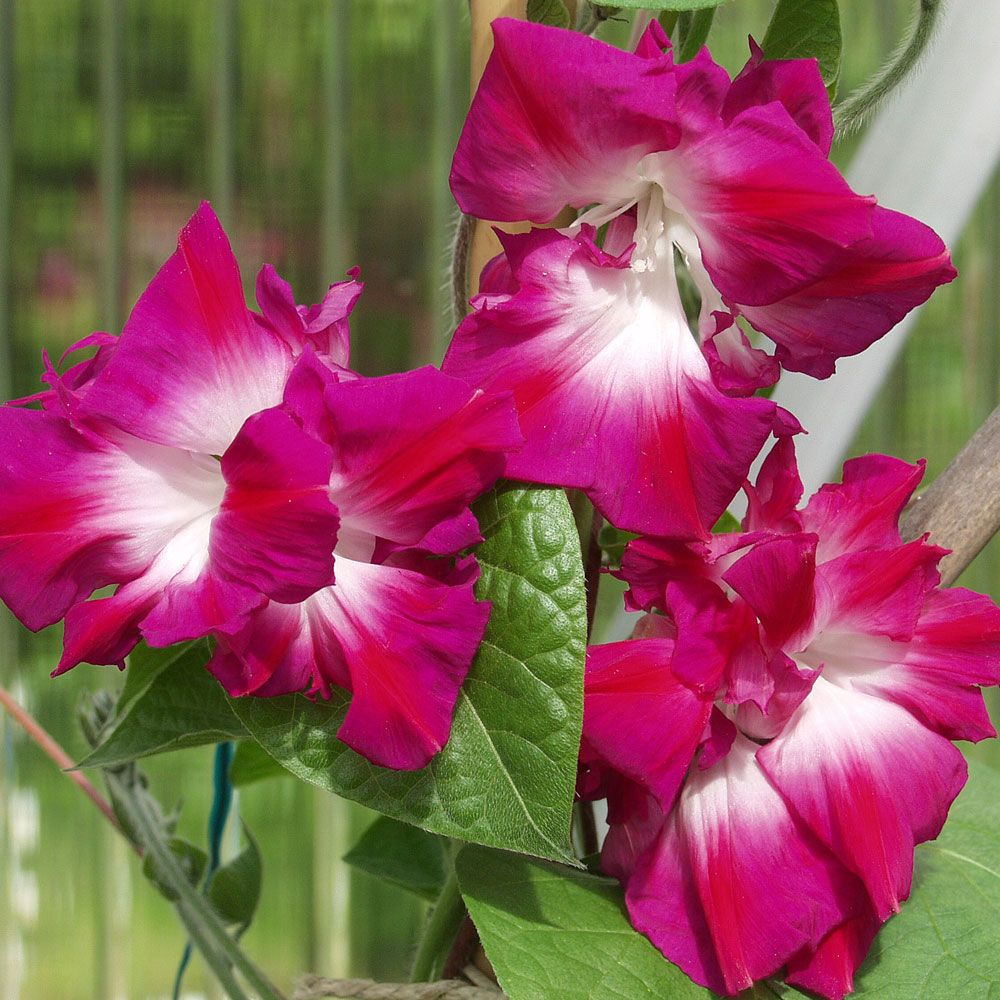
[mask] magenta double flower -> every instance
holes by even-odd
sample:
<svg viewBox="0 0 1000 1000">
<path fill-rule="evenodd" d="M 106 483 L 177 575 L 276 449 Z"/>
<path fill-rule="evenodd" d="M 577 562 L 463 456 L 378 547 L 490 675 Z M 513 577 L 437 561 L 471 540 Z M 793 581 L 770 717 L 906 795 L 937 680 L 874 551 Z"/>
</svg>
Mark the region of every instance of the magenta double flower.
<svg viewBox="0 0 1000 1000">
<path fill-rule="evenodd" d="M 691 63 L 676 65 L 658 22 L 652 22 L 636 53 L 625 52 L 578 34 L 502 19 L 494 23 L 495 45 L 456 152 L 451 185 L 462 210 L 482 218 L 546 222 L 567 205 L 583 210 L 569 231 L 540 230 L 503 237 L 506 254 L 489 268 L 471 315 L 459 326 L 443 368 L 487 389 L 513 392 L 527 445 L 510 459 L 510 476 L 584 489 L 610 522 L 629 530 L 690 537 L 706 535 L 736 493 L 775 421 L 774 406 L 751 393 L 776 381 L 781 367 L 826 378 L 839 357 L 861 352 L 955 273 L 941 240 L 924 225 L 852 192 L 828 159 L 833 130 L 826 90 L 813 61 L 763 61 L 757 51 L 734 82 L 705 50 Z M 701 296 L 697 339 L 691 335 L 676 276 L 682 267 Z M 741 316 L 775 342 L 774 356 L 751 344 L 736 321 Z M 594 245 L 593 228 L 609 225 L 602 250 Z"/>
<path fill-rule="evenodd" d="M 355 695 L 339 736 L 378 764 L 399 768 L 421 767 L 447 742 L 456 696 L 485 629 L 489 606 L 474 600 L 475 559 L 445 560 L 480 538 L 469 504 L 502 474 L 505 452 L 522 441 L 509 399 L 487 395 L 431 368 L 382 378 L 362 378 L 348 369 L 348 316 L 362 290 L 356 278 L 332 286 L 321 305 L 295 306 L 289 287 L 267 266 L 257 279 L 261 315 L 246 309 L 237 262 L 211 209 L 204 205 L 182 231 L 176 251 L 140 298 L 120 338 L 96 335 L 97 355 L 60 376 L 50 369 L 41 409 L 1 407 L 0 595 L 28 627 L 36 630 L 66 617 L 65 649 L 57 674 L 83 661 L 121 664 L 140 638 L 158 647 L 212 633 L 219 641 L 210 667 L 233 694 L 328 693 L 334 684 Z M 86 600 L 97 589 L 114 585 L 113 596 Z"/>
<path fill-rule="evenodd" d="M 637 639 L 589 649 L 586 685 L 584 794 L 609 792 L 612 829 L 605 846 L 603 866 L 623 881 L 633 922 L 693 978 L 719 992 L 734 993 L 788 964 L 789 980 L 836 999 L 843 996 L 880 923 L 896 912 L 910 891 L 914 845 L 938 836 L 950 805 L 966 780 L 965 760 L 950 740 L 994 737 L 978 685 L 1000 683 L 1000 610 L 987 598 L 959 588 L 940 590 L 935 566 L 945 551 L 922 540 L 901 542 L 897 518 L 920 479 L 923 468 L 875 454 L 845 464 L 843 483 L 822 488 L 801 511 L 795 508 L 801 495 L 790 438 L 776 444 L 752 489 L 744 531 L 689 543 L 642 539 L 629 544 L 621 565 L 631 606 L 661 613 L 643 619 Z"/>
<path fill-rule="evenodd" d="M 212 670 L 232 696 L 353 693 L 340 738 L 380 766 L 419 769 L 447 742 L 458 692 L 484 634 L 490 607 L 474 598 L 478 527 L 469 505 L 501 476 L 583 490 L 612 525 L 638 533 L 621 562 L 631 609 L 645 612 L 633 640 L 589 649 L 579 795 L 608 798 L 610 826 L 601 864 L 623 882 L 632 923 L 698 982 L 730 995 L 785 967 L 790 981 L 840 1000 L 879 927 L 910 893 L 914 846 L 937 835 L 967 772 L 953 741 L 993 737 L 979 688 L 1000 682 L 1000 609 L 977 593 L 939 589 L 939 549 L 925 539 L 903 542 L 896 525 L 923 469 L 881 455 L 854 459 L 803 507 L 792 441 L 799 424 L 760 393 L 786 369 L 828 378 L 838 358 L 862 352 L 956 272 L 933 231 L 852 191 L 828 159 L 834 131 L 826 91 L 814 61 L 766 61 L 758 47 L 734 80 L 706 52 L 679 65 L 655 20 L 633 54 L 569 32 L 503 19 L 455 156 L 451 185 L 463 211 L 485 219 L 549 223 L 568 205 L 579 214 L 569 227 L 505 234 L 442 366 L 371 379 L 350 370 L 348 318 L 362 290 L 355 274 L 306 308 L 269 266 L 257 278 L 259 313 L 248 310 L 227 238 L 207 205 L 195 214 L 118 337 L 98 333 L 77 345 L 97 351 L 61 375 L 47 364 L 45 392 L 0 409 L 0 596 L 32 630 L 66 619 L 60 673 L 83 661 L 120 664 L 140 639 L 154 646 L 213 636 Z M 741 532 L 711 534 L 741 486 L 750 503 Z M 751 487 L 748 470 L 771 436 L 777 439 Z"/>
</svg>

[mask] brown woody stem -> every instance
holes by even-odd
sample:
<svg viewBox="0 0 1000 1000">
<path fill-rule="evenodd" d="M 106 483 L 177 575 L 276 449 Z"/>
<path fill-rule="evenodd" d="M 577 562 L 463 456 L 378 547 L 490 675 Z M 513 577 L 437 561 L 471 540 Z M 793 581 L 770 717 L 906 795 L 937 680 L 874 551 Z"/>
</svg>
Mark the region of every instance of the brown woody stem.
<svg viewBox="0 0 1000 1000">
<path fill-rule="evenodd" d="M 979 428 L 955 458 L 928 488 L 911 502 L 901 518 L 900 529 L 905 540 L 929 533 L 931 542 L 950 549 L 951 553 L 941 561 L 942 585 L 949 585 L 956 579 L 1000 528 L 1000 407 L 998 407 Z"/>
</svg>

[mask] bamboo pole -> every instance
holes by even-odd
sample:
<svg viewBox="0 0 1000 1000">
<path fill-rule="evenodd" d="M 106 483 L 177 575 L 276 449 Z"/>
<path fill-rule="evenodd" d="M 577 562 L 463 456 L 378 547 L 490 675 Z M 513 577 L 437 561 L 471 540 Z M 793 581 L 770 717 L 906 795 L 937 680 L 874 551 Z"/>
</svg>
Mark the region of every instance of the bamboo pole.
<svg viewBox="0 0 1000 1000">
<path fill-rule="evenodd" d="M 102 220 L 106 241 L 105 252 L 102 262 L 102 322 L 108 331 L 117 334 L 121 329 L 124 292 L 125 211 L 125 160 L 122 83 L 123 15 L 123 0 L 102 0 L 99 22 L 102 56 L 100 62 L 99 94 L 101 129 L 98 171 L 102 210 Z"/>
<path fill-rule="evenodd" d="M 502 17 L 525 19 L 527 15 L 527 0 L 470 0 L 471 34 L 470 44 L 471 96 L 474 96 L 493 46 L 491 24 L 494 19 Z M 470 252 L 469 274 L 470 294 L 474 295 L 478 290 L 479 276 L 487 262 L 501 252 L 501 246 L 492 228 L 493 222 L 486 220 L 476 220 Z M 506 224 L 502 228 L 514 231 L 526 231 L 531 224 Z"/>
<path fill-rule="evenodd" d="M 459 45 L 460 0 L 435 0 L 432 28 L 433 108 L 431 146 L 431 231 L 427 274 L 430 320 L 425 343 L 420 344 L 420 354 L 412 360 L 419 364 L 439 362 L 443 348 L 452 329 L 452 296 L 448 281 L 448 261 L 455 207 L 448 185 L 449 168 L 465 106 Z"/>
<path fill-rule="evenodd" d="M 234 168 L 234 105 L 236 62 L 236 11 L 235 0 L 216 0 L 213 16 L 213 32 L 214 38 L 212 66 L 210 171 L 210 187 L 215 211 L 224 226 L 233 227 Z"/>
<path fill-rule="evenodd" d="M 512 17 L 524 20 L 527 16 L 527 0 L 470 0 L 471 32 L 471 95 L 474 96 L 492 49 L 493 41 L 491 27 L 492 21 L 500 17 Z M 469 257 L 469 291 L 472 296 L 478 291 L 479 277 L 484 266 L 495 256 L 501 252 L 501 245 L 492 228 L 495 223 L 488 220 L 477 220 L 474 227 Z M 524 232 L 531 228 L 531 222 L 503 222 L 501 227 L 508 232 Z M 561 213 L 550 225 L 568 225 L 574 216 L 572 211 Z M 569 0 L 566 4 L 571 20 L 575 18 L 576 0 Z"/>
</svg>

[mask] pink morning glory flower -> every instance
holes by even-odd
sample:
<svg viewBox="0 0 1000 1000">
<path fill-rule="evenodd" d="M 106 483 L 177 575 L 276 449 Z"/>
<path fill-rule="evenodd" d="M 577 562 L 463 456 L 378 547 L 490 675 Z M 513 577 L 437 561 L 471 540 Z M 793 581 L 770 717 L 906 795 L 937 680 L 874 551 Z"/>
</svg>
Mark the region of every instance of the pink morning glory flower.
<svg viewBox="0 0 1000 1000">
<path fill-rule="evenodd" d="M 482 537 L 468 505 L 503 473 L 506 453 L 522 441 L 510 399 L 486 394 L 432 368 L 379 378 L 344 380 L 319 363 L 301 363 L 289 382 L 282 410 L 331 451 L 330 496 L 341 519 L 334 554 L 334 581 L 302 601 L 274 600 L 251 613 L 243 629 L 221 637 L 211 668 L 231 694 L 277 695 L 302 690 L 327 696 L 332 685 L 354 693 L 338 737 L 376 764 L 401 769 L 422 768 L 447 741 L 458 692 L 483 635 L 490 606 L 473 598 L 478 569 L 474 557 L 450 559 Z"/>
<path fill-rule="evenodd" d="M 474 599 L 475 559 L 453 557 L 480 538 L 468 505 L 503 473 L 506 452 L 522 442 L 512 404 L 431 368 L 380 379 L 365 379 L 348 369 L 349 314 L 362 290 L 356 278 L 332 286 L 320 305 L 296 306 L 287 284 L 267 265 L 256 282 L 261 315 L 247 309 L 237 262 L 214 213 L 204 204 L 181 232 L 177 249 L 140 298 L 119 338 L 97 333 L 76 346 L 97 346 L 96 354 L 60 375 L 48 368 L 49 390 L 0 409 L 0 492 L 0 595 L 25 625 L 36 630 L 65 618 L 64 650 L 56 674 L 83 662 L 120 664 L 140 639 L 159 647 L 209 634 L 218 638 L 212 668 L 233 694 L 328 693 L 334 684 L 354 692 L 342 737 L 372 760 L 390 767 L 419 767 L 447 741 L 456 695 L 484 631 L 490 607 Z M 111 595 L 87 599 L 104 586 L 116 588 Z"/>
<path fill-rule="evenodd" d="M 212 209 L 204 203 L 180 233 L 178 247 L 137 302 L 119 338 L 97 333 L 76 346 L 98 346 L 97 354 L 61 375 L 48 370 L 49 390 L 32 398 L 42 409 L 11 405 L 0 408 L 0 487 L 6 501 L 0 514 L 0 597 L 33 631 L 65 618 L 65 646 L 57 674 L 83 661 L 121 664 L 140 637 L 159 647 L 234 626 L 269 596 L 295 601 L 331 581 L 338 516 L 327 489 L 331 465 L 328 450 L 301 430 L 289 415 L 274 411 L 297 359 L 306 352 L 337 371 L 347 364 L 346 322 L 362 287 L 354 278 L 331 287 L 326 299 L 292 331 L 289 317 L 275 306 L 288 289 L 270 269 L 261 273 L 263 317 L 246 308 L 238 265 Z M 95 590 L 115 585 L 114 595 L 87 601 Z"/>
<path fill-rule="evenodd" d="M 567 204 L 581 212 L 569 230 L 504 237 L 506 258 L 494 263 L 446 358 L 445 369 L 485 387 L 513 391 L 528 443 L 511 464 L 513 477 L 584 488 L 607 517 L 619 526 L 651 533 L 703 537 L 731 498 L 767 435 L 767 405 L 741 398 L 776 380 L 781 366 L 826 378 L 838 357 L 861 352 L 954 273 L 945 247 L 930 229 L 852 192 L 828 158 L 833 131 L 829 103 L 814 60 L 764 62 L 758 49 L 735 81 L 703 50 L 694 61 L 676 66 L 657 21 L 633 54 L 572 32 L 504 19 L 494 22 L 495 45 L 455 153 L 451 185 L 462 210 L 482 218 L 547 222 Z M 683 266 L 702 298 L 697 339 L 692 338 L 676 281 Z M 774 356 L 753 345 L 736 321 L 739 316 L 776 342 Z M 600 254 L 592 229 L 610 224 Z"/>
<path fill-rule="evenodd" d="M 609 795 L 612 827 L 603 854 L 603 868 L 623 881 L 631 921 L 697 982 L 729 995 L 786 966 L 788 981 L 837 1000 L 852 989 L 852 978 L 878 928 L 910 894 L 914 846 L 937 836 L 966 777 L 965 761 L 951 741 L 994 737 L 979 688 L 1000 682 L 1000 610 L 988 598 L 960 588 L 940 589 L 936 565 L 944 551 L 922 540 L 902 542 L 897 519 L 922 475 L 922 467 L 875 454 L 847 462 L 842 483 L 823 487 L 803 508 L 790 438 L 772 450 L 753 489 L 742 532 L 689 543 L 637 539 L 622 561 L 632 606 L 663 611 L 644 619 L 637 639 L 589 649 L 585 715 L 585 792 Z"/>
</svg>

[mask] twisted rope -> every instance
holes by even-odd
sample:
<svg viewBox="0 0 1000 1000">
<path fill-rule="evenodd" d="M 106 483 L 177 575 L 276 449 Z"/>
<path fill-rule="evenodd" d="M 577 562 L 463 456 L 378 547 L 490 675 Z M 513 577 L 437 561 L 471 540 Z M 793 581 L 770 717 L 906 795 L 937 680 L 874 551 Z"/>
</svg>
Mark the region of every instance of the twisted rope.
<svg viewBox="0 0 1000 1000">
<path fill-rule="evenodd" d="M 332 980 L 307 975 L 299 984 L 292 1000 L 325 1000 L 329 998 L 341 998 L 345 1000 L 506 1000 L 500 990 L 477 987 L 459 980 L 448 980 L 431 983 L 379 983 L 366 979 Z"/>
</svg>

